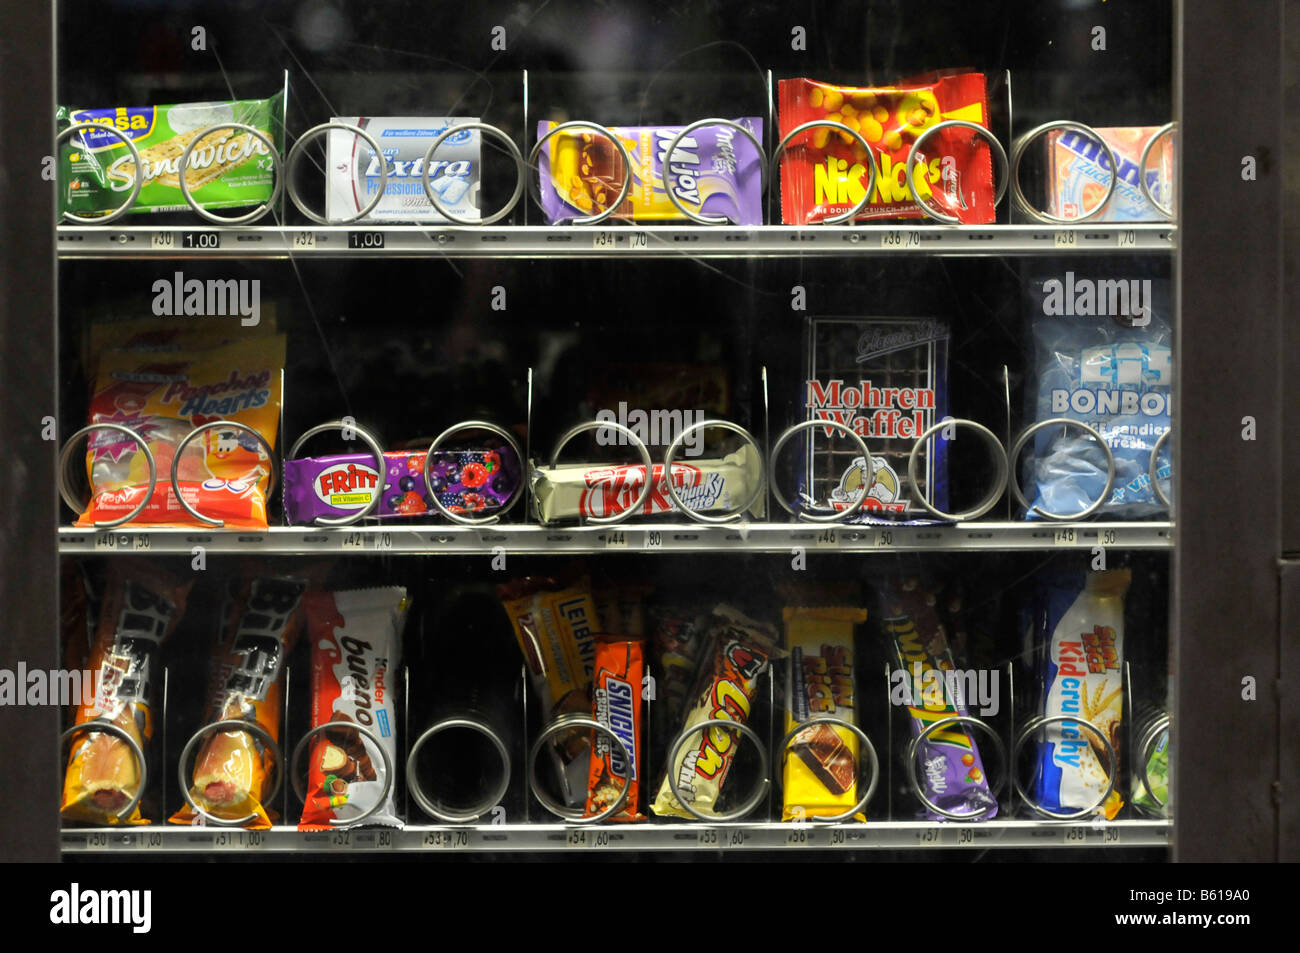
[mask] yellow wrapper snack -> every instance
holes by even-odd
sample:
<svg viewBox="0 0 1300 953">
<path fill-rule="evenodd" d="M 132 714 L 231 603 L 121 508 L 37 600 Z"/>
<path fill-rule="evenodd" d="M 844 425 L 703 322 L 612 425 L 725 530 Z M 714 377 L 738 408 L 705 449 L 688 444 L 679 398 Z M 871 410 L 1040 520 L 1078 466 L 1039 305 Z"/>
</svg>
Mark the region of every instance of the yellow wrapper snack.
<svg viewBox="0 0 1300 953">
<path fill-rule="evenodd" d="M 785 691 L 785 733 L 810 720 L 827 715 L 855 725 L 854 626 L 867 620 L 867 610 L 845 607 L 787 607 L 784 611 L 786 647 L 790 654 Z M 857 778 L 858 739 L 854 733 L 840 726 L 822 723 L 803 728 L 791 741 L 783 755 L 783 820 L 844 814 L 858 801 Z"/>
</svg>

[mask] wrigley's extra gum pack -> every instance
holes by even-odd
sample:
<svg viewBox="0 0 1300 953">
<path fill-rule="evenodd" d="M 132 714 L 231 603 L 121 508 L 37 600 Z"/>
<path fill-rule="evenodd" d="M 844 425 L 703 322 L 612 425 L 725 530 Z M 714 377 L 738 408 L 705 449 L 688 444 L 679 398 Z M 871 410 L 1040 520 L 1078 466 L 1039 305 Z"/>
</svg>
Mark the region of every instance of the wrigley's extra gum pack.
<svg viewBox="0 0 1300 953">
<path fill-rule="evenodd" d="M 895 85 L 879 87 L 840 86 L 802 78 L 779 82 L 779 136 L 813 120 L 833 120 L 859 133 L 869 146 L 869 152 L 845 130 L 816 126 L 792 140 L 781 158 L 781 206 L 783 223 L 797 225 L 814 224 L 847 212 L 865 196 L 871 161 L 878 173 L 868 204 L 855 220 L 864 221 L 891 218 L 918 219 L 925 217 L 908 188 L 905 170 L 913 143 L 925 130 L 945 120 L 962 120 L 988 127 L 987 86 L 982 73 L 944 72 L 904 80 Z M 993 167 L 989 144 L 970 129 L 945 128 L 927 138 L 913 175 L 917 196 L 964 224 L 988 224 L 995 220 Z"/>
<path fill-rule="evenodd" d="M 275 171 L 270 147 L 258 137 L 222 124 L 237 123 L 259 130 L 282 152 L 284 97 L 281 93 L 268 99 L 133 107 L 82 108 L 58 107 L 56 118 L 60 132 L 71 125 L 88 122 L 109 127 L 127 136 L 139 150 L 142 167 L 139 171 L 124 140 L 109 132 L 84 130 L 71 134 L 59 147 L 59 209 L 85 217 L 107 214 L 122 204 L 132 188 L 138 170 L 143 184 L 131 212 L 158 212 L 189 210 L 179 185 L 179 162 L 186 148 L 193 144 L 186 172 L 186 185 L 199 206 L 208 209 L 234 208 L 259 204 L 271 198 Z"/>
<path fill-rule="evenodd" d="M 1105 209 L 1090 218 L 1090 222 L 1167 222 L 1168 217 L 1148 201 L 1140 187 L 1140 177 L 1145 175 L 1148 188 L 1157 201 L 1168 207 L 1172 205 L 1172 191 L 1174 150 L 1170 136 L 1162 136 L 1149 152 L 1145 174 L 1140 168 L 1142 151 L 1159 127 L 1121 127 L 1096 129 L 1110 148 L 1119 166 L 1113 192 Z M 1049 132 L 1046 137 L 1050 186 L 1048 211 L 1055 216 L 1068 218 L 1091 212 L 1103 198 L 1112 176 L 1110 161 L 1096 140 L 1077 130 L 1062 129 Z"/>
<path fill-rule="evenodd" d="M 119 431 L 97 430 L 90 433 L 86 461 L 92 491 L 91 502 L 76 524 L 83 527 L 124 516 L 147 497 L 149 502 L 131 524 L 184 527 L 203 525 L 185 510 L 175 496 L 169 478 L 177 446 L 199 425 L 228 420 L 249 426 L 275 447 L 281 399 L 281 376 L 285 355 L 285 337 L 271 334 L 211 349 L 159 352 L 113 349 L 101 353 L 88 419 L 95 424 L 111 423 L 125 426 L 145 440 L 155 461 L 157 480 L 150 496 L 148 463 L 137 442 Z M 179 466 L 177 483 L 187 502 L 205 516 L 223 520 L 229 528 L 265 529 L 268 478 L 274 461 L 252 433 L 234 426 L 206 430 L 187 445 Z"/>
<path fill-rule="evenodd" d="M 1066 720 L 1047 725 L 1039 735 L 1034 786 L 1036 803 L 1049 813 L 1064 814 L 1094 806 L 1112 820 L 1124 803 L 1117 787 L 1102 795 L 1119 778 L 1111 776 L 1112 764 L 1101 737 L 1108 741 L 1118 761 L 1121 755 L 1121 720 L 1123 715 L 1124 599 L 1131 580 L 1130 570 L 1109 570 L 1049 579 L 1040 589 L 1034 613 L 1034 634 L 1040 654 L 1044 692 L 1041 713 L 1046 716 L 1077 716 L 1081 721 Z M 1081 724 L 1085 720 L 1096 732 Z"/>
<path fill-rule="evenodd" d="M 917 437 L 947 414 L 949 326 L 940 320 L 909 318 L 813 318 L 807 320 L 806 372 L 801 399 L 805 419 L 847 425 L 864 440 L 873 458 L 871 469 L 845 433 L 828 427 L 814 429 L 806 440 L 800 469 L 803 505 L 824 511 L 828 505 L 838 511 L 851 506 L 866 479 L 872 481 L 856 515 L 845 521 L 867 523 L 933 520 L 911 497 L 907 484 L 907 461 Z M 919 454 L 922 493 L 938 509 L 947 510 L 947 441 L 931 437 Z"/>
<path fill-rule="evenodd" d="M 1168 511 L 1150 486 L 1149 460 L 1156 443 L 1171 427 L 1174 361 L 1168 282 L 1161 279 L 1089 276 L 1069 272 L 1030 281 L 1028 303 L 1035 350 L 1030 412 L 1034 422 L 1056 418 L 1080 421 L 1097 430 L 1112 452 L 1117 472 L 1108 498 L 1098 512 L 1104 517 L 1132 518 L 1157 515 Z M 1091 436 L 1077 429 L 1053 426 L 1039 431 L 1022 470 L 1026 499 L 1044 511 L 1064 515 L 1081 512 L 1104 492 L 1107 470 L 1104 453 Z M 1172 474 L 1164 453 L 1155 474 L 1163 481 Z M 1026 518 L 1038 518 L 1031 508 Z"/>
<path fill-rule="evenodd" d="M 697 127 L 668 157 L 667 148 L 686 126 L 651 126 L 609 127 L 609 134 L 619 139 L 633 161 L 629 191 L 613 217 L 643 222 L 688 221 L 666 194 L 670 187 L 684 207 L 701 216 L 724 216 L 736 225 L 762 225 L 762 157 L 747 136 L 728 125 Z M 542 206 L 550 225 L 603 212 L 618 197 L 625 175 L 623 158 L 608 136 L 581 128 L 552 135 L 543 147 L 539 159 Z M 763 141 L 762 121 L 754 116 L 732 120 Z M 538 125 L 538 137 L 548 134 L 558 123 L 542 121 Z"/>
<path fill-rule="evenodd" d="M 373 199 L 380 187 L 381 167 L 388 172 L 383 194 L 374 210 L 357 221 L 366 222 L 447 222 L 431 203 L 423 187 L 426 154 L 435 139 L 452 126 L 476 122 L 478 118 L 382 117 L 334 117 L 330 122 L 350 124 L 368 132 L 379 144 L 382 156 L 378 156 L 363 138 L 345 130 L 333 129 L 328 132 L 327 219 L 334 220 L 353 217 Z M 452 133 L 439 147 L 428 168 L 431 189 L 441 201 L 457 218 L 479 221 L 479 194 L 481 163 L 481 133 L 475 128 Z"/>
</svg>

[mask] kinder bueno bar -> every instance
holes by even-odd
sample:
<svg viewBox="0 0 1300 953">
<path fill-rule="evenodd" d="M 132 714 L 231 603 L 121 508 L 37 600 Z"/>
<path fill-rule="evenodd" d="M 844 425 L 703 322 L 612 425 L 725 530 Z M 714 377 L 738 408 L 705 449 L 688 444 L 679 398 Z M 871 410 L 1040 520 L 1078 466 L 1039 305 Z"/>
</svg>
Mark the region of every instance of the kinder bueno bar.
<svg viewBox="0 0 1300 953">
<path fill-rule="evenodd" d="M 644 646 L 642 641 L 603 636 L 596 640 L 596 669 L 593 687 L 593 719 L 618 736 L 631 756 L 630 763 L 605 734 L 594 732 L 588 779 L 588 793 L 585 816 L 594 816 L 611 807 L 626 786 L 629 790 L 624 807 L 607 819 L 618 821 L 632 821 L 645 819 L 639 811 L 641 779 L 644 772 L 642 681 L 644 673 Z"/>
<path fill-rule="evenodd" d="M 949 326 L 941 320 L 906 318 L 809 318 L 802 401 L 807 419 L 845 424 L 864 439 L 872 455 L 873 481 L 857 513 L 845 522 L 881 523 L 894 521 L 933 522 L 927 511 L 913 501 L 906 485 L 908 458 L 917 438 L 947 414 Z M 861 455 L 834 451 L 848 440 L 830 428 L 814 428 L 806 441 L 801 496 L 824 512 L 828 505 L 840 512 L 853 502 L 869 472 Z M 932 504 L 943 511 L 948 506 L 947 440 L 931 438 L 919 453 L 922 492 Z"/>
<path fill-rule="evenodd" d="M 785 732 L 816 717 L 830 716 L 855 724 L 854 625 L 866 621 L 867 610 L 845 607 L 787 607 L 784 611 L 786 647 L 790 654 L 785 690 Z M 803 729 L 792 739 L 784 765 L 782 819 L 842 815 L 857 803 L 857 762 L 859 743 L 854 733 L 839 726 L 821 723 Z"/>
<path fill-rule="evenodd" d="M 767 669 L 778 637 L 770 627 L 751 619 L 730 606 L 719 606 L 714 611 L 714 626 L 710 633 L 711 655 L 700 670 L 683 729 L 715 719 L 727 719 L 742 724 L 747 723 L 761 676 Z M 676 752 L 670 752 L 665 771 L 673 771 L 680 789 L 699 813 L 713 815 L 741 739 L 739 734 L 718 725 L 690 735 Z M 679 801 L 665 772 L 652 808 L 656 815 L 695 818 Z"/>
<path fill-rule="evenodd" d="M 409 604 L 403 587 L 336 592 L 310 592 L 304 598 L 311 642 L 311 728 L 334 722 L 348 722 L 365 729 L 368 735 L 340 726 L 315 735 L 309 754 L 307 794 L 298 830 L 323 830 L 347 827 L 350 821 L 400 827 L 402 822 L 397 813 L 395 779 L 386 775 L 384 759 L 374 747 L 377 743 L 388 753 L 388 764 L 396 768 L 396 693 L 400 636 Z"/>
<path fill-rule="evenodd" d="M 1132 577 L 1129 570 L 1110 570 L 1051 581 L 1039 591 L 1042 602 L 1035 613 L 1045 689 L 1041 711 L 1044 716 L 1075 716 L 1092 724 L 1106 736 L 1118 760 L 1121 754 L 1122 678 L 1124 627 L 1124 598 Z M 1110 759 L 1100 738 L 1077 722 L 1066 720 L 1046 725 L 1036 753 L 1035 794 L 1038 805 L 1047 812 L 1058 814 L 1080 811 L 1096 803 L 1110 781 Z M 1096 810 L 1112 820 L 1124 803 L 1117 787 L 1103 799 Z"/>
<path fill-rule="evenodd" d="M 883 591 L 884 627 L 891 640 L 895 659 L 904 676 L 902 681 L 914 738 L 933 722 L 969 714 L 960 695 L 961 681 L 945 679 L 945 675 L 956 670 L 944 628 L 938 617 L 935 594 L 924 590 L 916 579 L 887 583 Z M 973 737 L 959 726 L 931 732 L 918 748 L 918 776 L 930 801 L 949 812 L 987 820 L 997 815 L 997 802 L 990 790 L 980 753 Z M 926 818 L 942 821 L 943 816 L 927 809 Z"/>
<path fill-rule="evenodd" d="M 286 518 L 290 524 L 306 524 L 318 517 L 332 518 L 351 515 L 368 506 L 376 492 L 381 498 L 371 515 L 381 518 L 419 516 L 435 510 L 423 473 L 427 453 L 410 451 L 391 451 L 384 454 L 386 469 L 381 487 L 372 454 L 347 454 L 287 460 L 284 466 L 284 502 Z M 487 515 L 505 505 L 517 488 L 520 477 L 518 458 L 508 446 L 475 450 L 437 452 L 431 471 L 433 491 L 450 512 Z"/>
<path fill-rule="evenodd" d="M 859 132 L 870 146 L 870 153 L 847 132 L 827 127 L 812 128 L 791 141 L 781 159 L 782 222 L 804 226 L 847 212 L 862 200 L 869 181 L 869 161 L 877 165 L 876 183 L 868 203 L 855 220 L 925 217 L 907 188 L 906 167 L 913 142 L 928 128 L 946 120 L 964 120 L 988 127 L 986 82 L 982 74 L 952 72 L 916 77 L 888 87 L 838 86 L 802 78 L 779 82 L 779 130 L 781 138 L 805 122 L 831 120 Z M 917 194 L 964 224 L 988 224 L 995 220 L 995 188 L 989 144 L 968 129 L 947 128 L 925 139 L 923 162 L 918 161 L 913 179 Z"/>
<path fill-rule="evenodd" d="M 666 193 L 670 186 L 683 206 L 700 216 L 724 216 L 736 225 L 762 225 L 762 157 L 747 136 L 728 125 L 699 126 L 683 139 L 671 157 L 666 156 L 667 148 L 685 126 L 609 127 L 609 133 L 619 138 L 633 162 L 629 192 L 613 217 L 643 222 L 687 221 Z M 539 157 L 542 206 L 550 225 L 601 212 L 618 197 L 624 180 L 623 160 L 615 144 L 607 137 L 590 130 L 560 133 L 548 139 Z M 762 120 L 752 117 L 732 120 L 762 141 Z M 544 136 L 558 124 L 544 121 L 538 123 L 538 137 Z"/>
<path fill-rule="evenodd" d="M 448 220 L 434 208 L 423 188 L 424 158 L 431 143 L 451 126 L 479 121 L 475 118 L 383 117 L 336 117 L 330 121 L 349 124 L 367 131 L 379 143 L 383 156 L 376 156 L 364 139 L 345 130 L 333 129 L 328 132 L 328 159 L 327 218 L 340 219 L 352 217 L 371 201 L 379 187 L 381 164 L 388 170 L 383 196 L 374 210 L 357 221 L 364 222 L 444 222 Z M 452 134 L 440 145 L 428 168 L 431 188 L 453 215 L 476 222 L 481 217 L 478 204 L 481 164 L 481 136 L 478 130 L 464 130 Z"/>
<path fill-rule="evenodd" d="M 1050 186 L 1048 211 L 1055 216 L 1068 218 L 1090 213 L 1105 195 L 1112 176 L 1109 159 L 1096 141 L 1079 130 L 1063 129 L 1050 131 L 1046 137 Z M 1142 151 L 1159 127 L 1118 127 L 1096 129 L 1110 147 L 1120 167 L 1113 192 L 1105 208 L 1090 218 L 1090 222 L 1168 222 L 1168 217 L 1147 200 L 1140 186 Z M 1151 148 L 1145 174 L 1148 188 L 1157 201 L 1167 206 L 1171 205 L 1174 152 L 1171 137 L 1165 135 Z"/>
<path fill-rule="evenodd" d="M 535 516 L 543 523 L 574 517 L 608 517 L 622 512 L 635 502 L 642 489 L 645 473 L 644 464 L 605 465 L 601 464 L 575 464 L 550 467 L 533 467 L 532 476 Z M 761 462 L 752 447 L 748 444 L 720 459 L 673 463 L 672 476 L 677 493 L 692 510 L 734 510 L 750 497 L 761 472 Z M 667 514 L 675 509 L 664 478 L 663 464 L 652 464 L 653 486 L 637 515 Z"/>
</svg>

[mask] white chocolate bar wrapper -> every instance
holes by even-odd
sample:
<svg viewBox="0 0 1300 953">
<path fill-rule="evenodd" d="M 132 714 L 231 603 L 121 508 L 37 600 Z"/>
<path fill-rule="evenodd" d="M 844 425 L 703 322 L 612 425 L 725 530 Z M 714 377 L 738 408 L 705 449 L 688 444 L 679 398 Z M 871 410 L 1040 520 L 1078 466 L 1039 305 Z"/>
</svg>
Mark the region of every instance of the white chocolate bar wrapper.
<svg viewBox="0 0 1300 953">
<path fill-rule="evenodd" d="M 534 465 L 531 469 L 535 517 L 544 524 L 573 517 L 608 517 L 622 512 L 634 503 L 643 486 L 645 466 L 637 464 L 568 464 L 553 468 Z M 750 496 L 761 477 L 761 462 L 753 447 L 746 445 L 720 459 L 673 461 L 672 475 L 677 493 L 690 509 L 702 512 L 734 510 Z M 654 463 L 652 469 L 654 485 L 636 515 L 668 514 L 676 509 L 666 484 L 663 463 Z M 752 515 L 761 517 L 761 499 L 749 510 Z"/>
<path fill-rule="evenodd" d="M 1044 660 L 1047 692 L 1043 712 L 1047 717 L 1075 715 L 1099 728 L 1119 758 L 1121 754 L 1122 673 L 1124 629 L 1124 597 L 1132 575 L 1127 569 L 1088 573 L 1082 591 L 1054 585 L 1048 589 L 1047 623 L 1050 628 Z M 1102 743 L 1092 731 L 1070 720 L 1047 725 L 1038 749 L 1036 794 L 1039 805 L 1054 813 L 1069 813 L 1096 803 L 1109 784 L 1109 758 Z M 1113 820 L 1124 801 L 1116 788 L 1096 808 Z"/>
</svg>

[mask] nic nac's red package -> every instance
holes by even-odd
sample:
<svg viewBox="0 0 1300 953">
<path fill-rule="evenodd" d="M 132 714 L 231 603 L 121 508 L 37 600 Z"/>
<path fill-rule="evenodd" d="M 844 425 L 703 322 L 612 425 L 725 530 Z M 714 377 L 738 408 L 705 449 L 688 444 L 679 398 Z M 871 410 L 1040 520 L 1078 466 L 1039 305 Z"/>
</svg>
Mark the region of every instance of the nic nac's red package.
<svg viewBox="0 0 1300 953">
<path fill-rule="evenodd" d="M 980 72 L 931 73 L 884 87 L 839 86 L 803 78 L 779 82 L 779 136 L 815 119 L 839 122 L 862 134 L 878 171 L 870 201 L 855 221 L 895 218 L 918 219 L 924 216 L 906 185 L 906 166 L 913 143 L 927 129 L 945 120 L 962 120 L 988 127 L 986 80 Z M 815 127 L 792 139 L 781 160 L 782 222 L 795 225 L 815 224 L 850 210 L 863 198 L 869 182 L 868 152 L 848 132 L 830 127 Z M 990 147 L 982 137 L 967 128 L 946 128 L 926 138 L 914 174 L 915 190 L 922 200 L 965 224 L 987 224 L 995 221 L 995 188 Z"/>
</svg>

